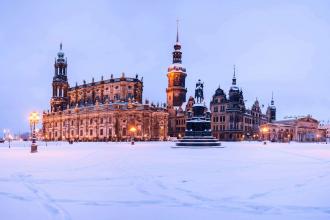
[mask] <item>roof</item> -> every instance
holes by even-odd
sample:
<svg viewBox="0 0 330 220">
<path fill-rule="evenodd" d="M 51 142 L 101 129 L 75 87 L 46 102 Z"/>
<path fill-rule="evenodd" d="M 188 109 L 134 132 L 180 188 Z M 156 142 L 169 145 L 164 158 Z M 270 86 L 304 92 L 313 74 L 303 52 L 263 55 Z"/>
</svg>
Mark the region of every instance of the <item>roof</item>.
<svg viewBox="0 0 330 220">
<path fill-rule="evenodd" d="M 139 82 L 143 84 L 143 82 L 137 78 L 122 77 L 120 78 L 115 78 L 104 80 L 99 81 L 95 82 L 88 83 L 80 85 L 70 87 L 69 90 L 73 90 L 79 88 L 83 88 L 90 87 L 98 85 L 105 84 L 114 83 L 123 81 L 128 82 Z"/>
</svg>

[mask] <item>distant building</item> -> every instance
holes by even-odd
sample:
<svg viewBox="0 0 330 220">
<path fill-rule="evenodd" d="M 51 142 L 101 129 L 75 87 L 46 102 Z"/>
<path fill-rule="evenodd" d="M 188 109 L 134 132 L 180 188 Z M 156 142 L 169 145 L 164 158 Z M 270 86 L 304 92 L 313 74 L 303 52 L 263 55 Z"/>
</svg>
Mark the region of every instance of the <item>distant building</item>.
<svg viewBox="0 0 330 220">
<path fill-rule="evenodd" d="M 274 100 L 271 101 L 271 106 L 268 107 L 267 114 L 263 114 L 258 100 L 255 101 L 251 109 L 247 109 L 244 101 L 243 92 L 237 85 L 236 75 L 234 66 L 234 73 L 232 81 L 232 85 L 230 88 L 228 96 L 225 93 L 220 87 L 216 90 L 214 94 L 210 103 L 211 117 L 211 124 L 212 132 L 213 136 L 220 140 L 233 141 L 247 140 L 254 139 L 258 139 L 259 133 L 259 126 L 276 119 L 276 108 L 274 104 Z"/>
<path fill-rule="evenodd" d="M 163 140 L 167 138 L 168 128 L 168 115 L 165 106 L 161 106 L 151 105 L 147 102 L 142 104 L 143 81 L 137 75 L 133 78 L 126 77 L 124 72 L 120 78 L 114 78 L 112 74 L 110 79 L 104 80 L 102 76 L 101 81 L 88 83 L 85 82 L 81 85 L 69 86 L 67 75 L 67 60 L 64 56 L 61 43 L 60 49 L 55 60 L 54 69 L 55 70 L 52 85 L 52 97 L 50 103 L 51 110 L 43 113 L 43 131 L 44 139 L 49 140 L 74 140 L 85 141 L 126 140 L 134 137 L 140 140 Z"/>
<path fill-rule="evenodd" d="M 264 140 L 268 140 L 276 142 L 285 142 L 289 141 L 306 142 L 325 141 L 326 135 L 326 129 L 320 128 L 319 125 L 319 121 L 315 119 L 308 115 L 309 116 L 299 117 L 276 121 L 269 123 L 264 124 L 260 126 L 260 139 Z"/>
<path fill-rule="evenodd" d="M 330 124 L 329 122 L 327 123 L 323 123 L 321 124 L 320 122 L 319 129 L 323 129 L 326 135 L 327 142 L 330 142 Z"/>
</svg>

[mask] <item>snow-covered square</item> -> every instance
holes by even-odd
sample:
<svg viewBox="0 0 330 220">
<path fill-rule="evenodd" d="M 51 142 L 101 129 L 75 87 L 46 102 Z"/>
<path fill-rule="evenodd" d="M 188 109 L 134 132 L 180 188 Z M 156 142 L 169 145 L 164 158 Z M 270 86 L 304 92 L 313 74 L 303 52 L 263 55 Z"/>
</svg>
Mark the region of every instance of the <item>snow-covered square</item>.
<svg viewBox="0 0 330 220">
<path fill-rule="evenodd" d="M 269 143 L 265 146 L 260 142 L 221 143 L 225 148 L 186 149 L 188 148 L 173 149 L 174 142 L 141 142 L 134 145 L 127 143 L 75 143 L 71 145 L 63 142 L 49 143 L 39 142 L 38 153 L 30 154 L 30 142 L 13 142 L 10 150 L 6 144 L 0 144 L 0 219 L 80 219 L 158 219 L 179 219 L 220 219 L 249 220 L 288 219 L 311 220 L 330 219 L 330 145 L 318 143 Z"/>
</svg>

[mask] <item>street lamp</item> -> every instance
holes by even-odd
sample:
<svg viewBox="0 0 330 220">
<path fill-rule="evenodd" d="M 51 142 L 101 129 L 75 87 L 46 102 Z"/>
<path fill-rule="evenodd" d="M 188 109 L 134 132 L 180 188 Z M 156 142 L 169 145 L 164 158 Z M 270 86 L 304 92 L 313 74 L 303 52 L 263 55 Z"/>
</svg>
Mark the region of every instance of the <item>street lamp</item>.
<svg viewBox="0 0 330 220">
<path fill-rule="evenodd" d="M 266 145 L 266 139 L 267 141 L 266 135 L 268 131 L 269 131 L 267 127 L 263 127 L 261 130 L 262 134 L 263 142 L 264 140 L 264 145 Z"/>
<path fill-rule="evenodd" d="M 12 138 L 13 140 L 13 138 L 11 134 L 8 135 L 9 148 L 11 148 L 11 143 L 10 145 Z"/>
<path fill-rule="evenodd" d="M 36 135 L 36 128 L 35 130 L 36 124 L 38 124 L 40 118 L 38 112 L 31 112 L 29 118 L 30 124 L 32 131 L 32 138 L 31 153 L 35 153 L 37 152 Z"/>
<path fill-rule="evenodd" d="M 133 126 L 128 130 L 130 131 L 132 135 L 131 140 L 131 145 L 134 145 L 134 140 L 135 132 L 138 130 Z"/>
</svg>

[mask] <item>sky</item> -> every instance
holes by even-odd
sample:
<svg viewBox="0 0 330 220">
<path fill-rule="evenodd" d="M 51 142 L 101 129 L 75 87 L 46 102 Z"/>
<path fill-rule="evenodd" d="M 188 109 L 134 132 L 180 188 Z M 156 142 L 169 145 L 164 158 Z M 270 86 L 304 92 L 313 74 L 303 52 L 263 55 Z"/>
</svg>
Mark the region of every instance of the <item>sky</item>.
<svg viewBox="0 0 330 220">
<path fill-rule="evenodd" d="M 93 77 L 99 81 L 102 76 L 109 79 L 111 74 L 118 78 L 124 71 L 126 76 L 133 76 L 137 74 L 144 77 L 144 87 L 143 98 L 156 102 L 166 102 L 167 68 L 172 62 L 172 53 L 176 35 L 176 20 L 179 19 L 179 32 L 183 55 L 183 64 L 187 70 L 186 86 L 188 90 L 187 96 L 194 95 L 194 87 L 197 80 L 201 79 L 205 83 L 204 91 L 207 105 L 219 85 L 228 94 L 235 64 L 238 87 L 243 89 L 246 106 L 251 107 L 256 98 L 265 106 L 264 113 L 273 93 L 277 111 L 277 118 L 309 114 L 319 120 L 329 121 L 330 97 L 329 77 L 330 67 L 330 1 L 252 1 L 207 1 L 182 1 L 178 0 L 154 1 L 130 1 L 126 0 L 114 1 L 97 0 L 89 1 L 34 1 L 2 0 L 0 4 L 0 64 L 1 68 L 0 129 L 7 128 L 17 133 L 29 130 L 28 114 L 34 110 L 41 112 L 48 109 L 51 96 L 51 84 L 54 71 L 53 63 L 61 42 L 68 61 L 68 76 L 70 85 L 80 84 L 85 80 L 90 83 Z"/>
</svg>

